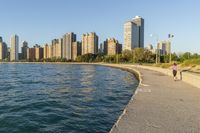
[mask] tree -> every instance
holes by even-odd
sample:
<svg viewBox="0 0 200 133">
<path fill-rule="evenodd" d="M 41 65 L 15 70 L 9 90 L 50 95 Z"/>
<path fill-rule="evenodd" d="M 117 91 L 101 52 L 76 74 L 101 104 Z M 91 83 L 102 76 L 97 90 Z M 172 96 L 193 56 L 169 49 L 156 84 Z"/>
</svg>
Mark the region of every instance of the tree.
<svg viewBox="0 0 200 133">
<path fill-rule="evenodd" d="M 195 54 L 191 55 L 191 58 L 195 59 L 200 58 L 200 54 L 199 56 L 197 53 L 193 53 Z"/>
<path fill-rule="evenodd" d="M 172 61 L 179 61 L 179 60 L 178 56 L 175 52 L 171 54 L 171 57 Z"/>
<path fill-rule="evenodd" d="M 144 56 L 143 54 L 144 60 L 144 62 L 149 63 L 154 63 L 155 61 L 156 55 L 152 53 L 152 52 L 147 49 L 144 49 L 144 54 L 143 52 Z"/>
<path fill-rule="evenodd" d="M 163 62 L 165 63 L 169 63 L 170 61 L 170 56 L 171 55 L 167 54 L 163 56 Z"/>
<path fill-rule="evenodd" d="M 94 54 L 89 53 L 81 56 L 78 56 L 76 60 L 80 62 L 94 62 L 96 58 L 96 55 Z"/>
<path fill-rule="evenodd" d="M 190 52 L 186 52 L 182 54 L 179 56 L 181 62 L 182 62 L 191 58 L 191 53 Z"/>
<path fill-rule="evenodd" d="M 97 54 L 96 59 L 95 57 L 95 62 L 100 62 L 104 61 L 104 54 Z"/>
<path fill-rule="evenodd" d="M 122 52 L 122 56 L 124 57 L 122 57 L 124 62 L 129 62 L 133 60 L 133 53 L 132 55 L 133 52 L 129 50 L 125 50 Z"/>
<path fill-rule="evenodd" d="M 142 48 L 135 48 L 133 51 L 133 61 L 136 63 L 144 62 L 144 49 Z"/>
</svg>

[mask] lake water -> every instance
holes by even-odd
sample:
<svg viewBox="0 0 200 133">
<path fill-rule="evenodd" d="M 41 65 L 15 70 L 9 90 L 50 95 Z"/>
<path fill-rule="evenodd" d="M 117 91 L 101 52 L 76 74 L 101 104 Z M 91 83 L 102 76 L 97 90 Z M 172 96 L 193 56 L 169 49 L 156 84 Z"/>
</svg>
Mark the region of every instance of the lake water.
<svg viewBox="0 0 200 133">
<path fill-rule="evenodd" d="M 138 82 L 134 76 L 128 72 L 117 69 L 102 66 L 88 65 L 77 65 L 55 64 L 0 64 L 0 132 L 5 133 L 107 133 L 111 128 L 127 104 L 138 85 Z"/>
</svg>

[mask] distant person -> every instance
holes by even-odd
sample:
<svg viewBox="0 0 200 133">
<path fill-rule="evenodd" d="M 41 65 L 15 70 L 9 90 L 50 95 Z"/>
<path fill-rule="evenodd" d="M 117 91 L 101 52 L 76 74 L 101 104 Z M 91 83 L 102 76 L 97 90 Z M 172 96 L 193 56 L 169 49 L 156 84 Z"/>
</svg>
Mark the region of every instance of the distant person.
<svg viewBox="0 0 200 133">
<path fill-rule="evenodd" d="M 175 82 L 177 79 L 177 64 L 175 62 L 172 67 L 173 77 Z"/>
</svg>

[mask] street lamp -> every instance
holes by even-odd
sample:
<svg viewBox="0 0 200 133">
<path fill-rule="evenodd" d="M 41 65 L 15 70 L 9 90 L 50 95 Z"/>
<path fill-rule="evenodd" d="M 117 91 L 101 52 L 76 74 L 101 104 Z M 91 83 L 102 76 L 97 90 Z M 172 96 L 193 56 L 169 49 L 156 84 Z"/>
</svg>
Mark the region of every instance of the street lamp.
<svg viewBox="0 0 200 133">
<path fill-rule="evenodd" d="M 170 45 L 170 64 L 172 61 L 172 56 L 171 47 L 172 49 L 171 45 L 172 39 L 174 36 L 173 34 L 168 34 L 168 37 Z"/>
<path fill-rule="evenodd" d="M 158 50 L 157 45 L 159 41 L 159 39 L 158 35 L 154 34 L 150 34 L 150 37 L 155 37 L 156 39 L 155 51 L 156 53 L 156 65 L 158 62 Z M 159 57 L 160 57 L 160 56 L 159 55 Z"/>
</svg>

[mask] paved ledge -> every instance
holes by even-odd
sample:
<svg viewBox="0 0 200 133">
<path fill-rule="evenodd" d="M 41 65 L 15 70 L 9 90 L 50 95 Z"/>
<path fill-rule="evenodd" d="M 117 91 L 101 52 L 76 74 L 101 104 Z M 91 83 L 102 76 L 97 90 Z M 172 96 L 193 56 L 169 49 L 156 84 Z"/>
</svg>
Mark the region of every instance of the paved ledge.
<svg viewBox="0 0 200 133">
<path fill-rule="evenodd" d="M 110 131 L 110 133 L 200 133 L 200 89 L 182 81 L 175 81 L 170 77 L 163 73 L 142 68 L 143 67 L 138 67 L 131 65 L 124 65 L 106 64 L 104 65 L 115 67 L 136 71 L 140 73 L 140 78 L 141 76 L 142 81 L 136 91 L 135 94 L 130 101 L 122 114 L 118 120 Z"/>
</svg>

